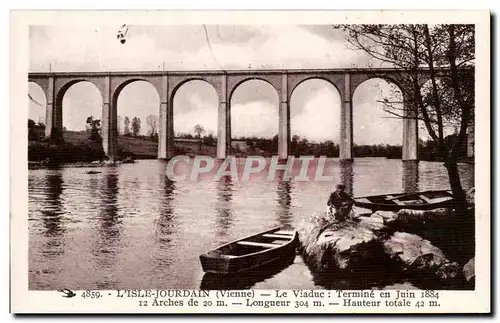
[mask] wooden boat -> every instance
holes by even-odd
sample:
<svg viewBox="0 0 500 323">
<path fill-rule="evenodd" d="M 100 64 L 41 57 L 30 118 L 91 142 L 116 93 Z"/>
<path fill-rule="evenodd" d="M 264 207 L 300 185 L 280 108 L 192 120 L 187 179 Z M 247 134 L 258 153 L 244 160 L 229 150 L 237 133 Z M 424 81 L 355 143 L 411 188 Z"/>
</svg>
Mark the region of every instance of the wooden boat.
<svg viewBox="0 0 500 323">
<path fill-rule="evenodd" d="M 431 190 L 427 191 L 424 191 L 412 193 L 401 193 L 377 195 L 372 196 L 358 197 L 354 198 L 354 205 L 360 207 L 370 209 L 374 211 L 378 210 L 395 211 L 402 209 L 425 210 L 444 207 L 449 207 L 453 205 L 454 199 L 452 192 L 449 190 Z"/>
<path fill-rule="evenodd" d="M 283 257 L 295 254 L 295 250 L 298 239 L 298 233 L 294 230 L 285 230 L 284 228 L 278 227 L 225 244 L 200 256 L 200 260 L 204 271 L 208 273 L 219 274 L 233 274 L 245 272 L 278 260 Z"/>
<path fill-rule="evenodd" d="M 229 274 L 223 274 L 225 275 L 210 273 L 205 273 L 200 284 L 200 290 L 234 290 L 251 289 L 258 283 L 266 280 L 276 275 L 291 265 L 295 259 L 295 253 L 290 253 L 292 254 L 281 257 L 275 261 L 269 263 L 241 273 Z"/>
</svg>

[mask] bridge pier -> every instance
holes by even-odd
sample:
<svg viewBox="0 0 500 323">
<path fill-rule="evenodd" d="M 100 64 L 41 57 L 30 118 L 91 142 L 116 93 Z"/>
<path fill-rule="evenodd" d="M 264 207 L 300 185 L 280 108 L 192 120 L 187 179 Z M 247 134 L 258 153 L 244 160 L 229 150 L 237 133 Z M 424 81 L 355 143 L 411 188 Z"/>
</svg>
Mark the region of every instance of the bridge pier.
<svg viewBox="0 0 500 323">
<path fill-rule="evenodd" d="M 52 133 L 52 129 L 54 126 L 54 91 L 54 77 L 50 76 L 49 78 L 48 76 L 48 82 L 47 89 L 45 94 L 46 98 L 46 103 L 45 132 L 45 137 L 47 138 L 51 137 Z"/>
<path fill-rule="evenodd" d="M 173 157 L 173 124 L 172 120 L 173 116 L 173 106 L 169 99 L 168 94 L 168 78 L 165 74 L 162 78 L 160 94 L 160 108 L 159 115 L 158 138 L 158 159 L 167 159 Z"/>
<path fill-rule="evenodd" d="M 218 159 L 224 159 L 230 154 L 231 148 L 231 127 L 230 104 L 228 103 L 227 82 L 227 75 L 221 75 L 221 87 L 219 100 L 218 113 L 217 147 L 217 151 L 216 155 Z"/>
<path fill-rule="evenodd" d="M 345 76 L 344 97 L 342 101 L 341 107 L 340 126 L 340 143 L 339 147 L 340 151 L 340 160 L 345 161 L 349 161 L 353 159 L 352 149 L 353 143 L 353 129 L 352 106 L 352 98 L 351 79 L 351 75 L 346 72 Z"/>
<path fill-rule="evenodd" d="M 118 156 L 117 133 L 117 98 L 113 98 L 111 92 L 111 81 L 110 76 L 105 76 L 103 95 L 102 119 L 101 128 L 102 145 L 106 156 L 112 159 Z"/>
<path fill-rule="evenodd" d="M 287 88 L 288 78 L 285 72 L 282 76 L 281 90 L 280 95 L 279 118 L 278 141 L 278 155 L 279 159 L 287 159 L 289 154 L 290 142 L 290 108 L 288 100 L 288 92 Z"/>
<path fill-rule="evenodd" d="M 404 108 L 403 129 L 402 159 L 403 161 L 418 160 L 418 120 L 416 112 L 414 108 L 406 107 Z"/>
</svg>

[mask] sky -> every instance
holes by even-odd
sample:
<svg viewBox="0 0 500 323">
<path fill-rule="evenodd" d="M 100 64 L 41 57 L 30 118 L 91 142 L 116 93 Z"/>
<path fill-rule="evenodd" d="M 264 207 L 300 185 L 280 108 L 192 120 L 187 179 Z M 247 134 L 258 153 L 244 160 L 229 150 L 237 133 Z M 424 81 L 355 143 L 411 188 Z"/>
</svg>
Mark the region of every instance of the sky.
<svg viewBox="0 0 500 323">
<path fill-rule="evenodd" d="M 121 44 L 116 37 L 119 26 L 68 26 L 63 27 L 57 26 L 31 26 L 30 31 L 30 72 L 57 71 L 92 71 L 161 70 L 165 65 L 165 70 L 246 69 L 302 68 L 306 69 L 319 68 L 365 67 L 369 63 L 379 66 L 363 53 L 348 48 L 343 34 L 327 25 L 308 26 L 292 25 L 208 25 L 205 32 L 203 25 L 157 26 L 128 26 L 127 43 Z M 340 99 L 338 91 L 330 84 L 321 80 L 310 80 L 299 85 L 293 93 L 291 100 L 291 133 L 313 141 L 332 140 L 338 143 L 340 130 Z M 236 89 L 231 101 L 232 137 L 250 136 L 271 137 L 278 133 L 278 95 L 272 86 L 262 81 L 254 80 L 243 83 Z M 354 93 L 353 101 L 354 143 L 359 144 L 402 144 L 402 121 L 390 117 L 376 101 L 391 94 L 390 85 L 381 79 L 372 79 L 361 84 Z M 177 92 L 174 99 L 174 133 L 192 133 L 195 125 L 200 124 L 209 132 L 216 133 L 218 99 L 215 91 L 209 84 L 202 81 L 193 81 L 185 84 Z M 89 114 L 100 118 L 102 102 L 99 91 L 90 83 L 82 82 L 74 85 L 68 90 L 63 99 L 63 125 L 69 130 L 83 130 Z M 118 97 L 118 116 L 139 117 L 141 121 L 141 133 L 145 135 L 148 131 L 146 119 L 149 114 L 158 116 L 159 96 L 153 86 L 143 80 L 127 85 Z M 29 92 L 36 102 L 30 101 L 29 114 L 36 122 L 45 119 L 45 98 L 43 92 L 37 85 L 29 83 Z"/>
</svg>

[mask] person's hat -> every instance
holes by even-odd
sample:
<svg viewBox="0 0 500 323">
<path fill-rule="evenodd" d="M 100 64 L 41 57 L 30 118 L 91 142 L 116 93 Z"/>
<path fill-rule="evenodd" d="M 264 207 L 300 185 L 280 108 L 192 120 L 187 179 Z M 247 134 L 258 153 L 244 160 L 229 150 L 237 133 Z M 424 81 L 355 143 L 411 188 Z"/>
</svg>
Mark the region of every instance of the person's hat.
<svg viewBox="0 0 500 323">
<path fill-rule="evenodd" d="M 335 187 L 343 189 L 345 188 L 345 185 L 341 184 L 339 184 Z"/>
</svg>

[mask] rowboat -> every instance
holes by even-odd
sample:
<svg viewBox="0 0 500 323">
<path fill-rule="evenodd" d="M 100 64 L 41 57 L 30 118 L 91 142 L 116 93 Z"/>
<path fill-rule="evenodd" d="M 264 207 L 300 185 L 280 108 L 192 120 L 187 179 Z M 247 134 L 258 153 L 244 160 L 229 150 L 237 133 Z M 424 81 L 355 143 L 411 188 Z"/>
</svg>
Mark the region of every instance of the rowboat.
<svg viewBox="0 0 500 323">
<path fill-rule="evenodd" d="M 402 209 L 426 210 L 430 209 L 453 206 L 454 200 L 453 193 L 449 190 L 430 190 L 411 193 L 403 193 L 387 194 L 370 196 L 358 197 L 354 198 L 354 205 L 360 207 L 373 210 L 397 211 Z"/>
<path fill-rule="evenodd" d="M 281 257 L 275 261 L 269 263 L 243 272 L 244 273 L 226 274 L 220 275 L 222 274 L 205 273 L 201 281 L 200 286 L 200 290 L 235 290 L 252 289 L 255 285 L 276 275 L 291 265 L 294 261 L 296 256 L 293 252 L 292 254 Z"/>
<path fill-rule="evenodd" d="M 208 273 L 217 274 L 235 274 L 249 271 L 258 267 L 266 265 L 285 257 L 295 254 L 295 250 L 298 239 L 298 233 L 294 230 L 288 230 L 281 227 L 278 227 L 225 244 L 217 248 L 200 255 L 200 260 L 204 271 Z"/>
</svg>

